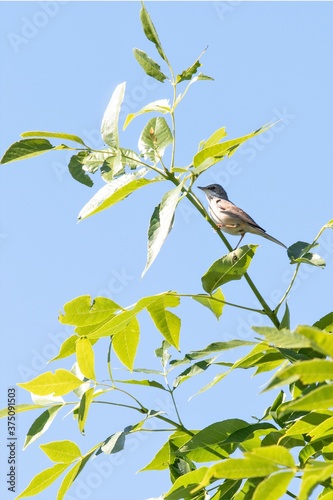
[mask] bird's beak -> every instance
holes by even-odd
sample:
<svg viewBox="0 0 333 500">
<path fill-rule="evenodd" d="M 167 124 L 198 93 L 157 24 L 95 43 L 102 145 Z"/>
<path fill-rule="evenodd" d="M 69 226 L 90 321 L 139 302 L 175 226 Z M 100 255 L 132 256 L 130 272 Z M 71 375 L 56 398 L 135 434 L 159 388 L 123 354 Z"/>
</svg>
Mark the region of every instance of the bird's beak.
<svg viewBox="0 0 333 500">
<path fill-rule="evenodd" d="M 206 189 L 203 187 L 197 186 L 199 189 L 204 190 Z"/>
</svg>

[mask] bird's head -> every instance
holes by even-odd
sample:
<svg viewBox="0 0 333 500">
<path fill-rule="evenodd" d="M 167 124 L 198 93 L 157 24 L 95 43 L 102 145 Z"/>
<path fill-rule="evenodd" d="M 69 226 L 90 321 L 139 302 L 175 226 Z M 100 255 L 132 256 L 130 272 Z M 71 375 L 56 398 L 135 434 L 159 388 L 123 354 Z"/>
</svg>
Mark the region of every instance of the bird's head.
<svg viewBox="0 0 333 500">
<path fill-rule="evenodd" d="M 199 189 L 203 190 L 205 194 L 208 199 L 209 200 L 213 198 L 217 198 L 221 199 L 228 200 L 228 196 L 226 192 L 222 186 L 218 184 L 212 184 L 205 187 L 200 187 L 198 186 Z"/>
</svg>

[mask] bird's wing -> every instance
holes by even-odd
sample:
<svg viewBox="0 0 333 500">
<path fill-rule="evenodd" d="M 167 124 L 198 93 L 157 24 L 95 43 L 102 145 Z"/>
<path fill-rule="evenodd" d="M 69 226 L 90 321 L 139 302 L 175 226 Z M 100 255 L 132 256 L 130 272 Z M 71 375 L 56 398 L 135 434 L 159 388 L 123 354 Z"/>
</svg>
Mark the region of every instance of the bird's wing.
<svg viewBox="0 0 333 500">
<path fill-rule="evenodd" d="M 216 204 L 218 209 L 222 213 L 232 216 L 241 220 L 241 221 L 246 223 L 264 232 L 266 232 L 263 228 L 258 225 L 247 213 L 240 208 L 233 204 L 232 202 L 220 199 L 221 200 L 218 200 Z"/>
</svg>

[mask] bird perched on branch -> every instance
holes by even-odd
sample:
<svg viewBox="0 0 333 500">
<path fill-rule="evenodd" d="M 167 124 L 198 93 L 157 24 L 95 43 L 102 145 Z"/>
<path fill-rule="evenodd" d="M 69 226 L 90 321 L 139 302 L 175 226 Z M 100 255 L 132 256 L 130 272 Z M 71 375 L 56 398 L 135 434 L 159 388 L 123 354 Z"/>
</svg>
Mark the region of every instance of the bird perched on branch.
<svg viewBox="0 0 333 500">
<path fill-rule="evenodd" d="M 247 232 L 259 235 L 280 245 L 285 248 L 287 248 L 283 243 L 266 233 L 266 231 L 262 228 L 245 212 L 230 201 L 226 192 L 222 186 L 218 184 L 212 184 L 205 187 L 199 187 L 199 189 L 203 190 L 207 198 L 209 205 L 209 212 L 212 219 L 222 231 L 232 235 L 241 235 L 240 239 L 234 250 L 236 250 Z"/>
</svg>

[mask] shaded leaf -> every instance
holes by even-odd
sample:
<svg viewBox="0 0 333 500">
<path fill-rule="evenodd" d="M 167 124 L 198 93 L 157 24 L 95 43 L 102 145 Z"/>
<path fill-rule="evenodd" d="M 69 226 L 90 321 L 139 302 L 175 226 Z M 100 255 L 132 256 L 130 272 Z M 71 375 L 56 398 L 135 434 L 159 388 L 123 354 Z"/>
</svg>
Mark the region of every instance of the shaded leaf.
<svg viewBox="0 0 333 500">
<path fill-rule="evenodd" d="M 216 359 L 216 357 L 205 360 L 194 363 L 194 364 L 183 372 L 178 376 L 175 379 L 173 383 L 173 387 L 175 388 L 193 376 L 200 374 L 207 370 L 214 362 Z"/>
<path fill-rule="evenodd" d="M 182 183 L 176 187 L 165 193 L 160 204 L 155 208 L 150 221 L 148 232 L 148 245 L 147 260 L 145 268 L 142 274 L 143 277 L 156 258 L 166 239 L 172 228 L 176 208 L 179 201 L 182 188 Z"/>
<path fill-rule="evenodd" d="M 61 403 L 60 405 L 56 405 L 51 407 L 46 410 L 34 421 L 32 425 L 29 429 L 26 436 L 23 448 L 24 449 L 38 439 L 42 435 L 47 431 L 59 411 L 63 406 Z"/>
<path fill-rule="evenodd" d="M 205 274 L 201 278 L 203 288 L 207 293 L 211 293 L 220 286 L 230 281 L 240 279 L 246 272 L 250 264 L 258 245 L 245 245 L 215 261 Z"/>
<path fill-rule="evenodd" d="M 289 257 L 291 261 L 291 264 L 298 263 L 305 263 L 310 264 L 316 266 L 324 267 L 326 264 L 324 260 L 317 254 L 309 252 L 308 250 L 313 247 L 318 245 L 310 244 L 306 242 L 299 241 L 289 247 L 287 251 Z"/>
<path fill-rule="evenodd" d="M 143 51 L 134 47 L 133 51 L 135 58 L 140 65 L 148 76 L 150 76 L 163 83 L 166 78 L 167 78 L 165 74 L 161 71 L 159 63 L 157 63 Z"/>
<path fill-rule="evenodd" d="M 161 384 L 153 380 L 144 380 L 131 379 L 127 380 L 117 380 L 117 382 L 122 383 L 134 385 L 139 385 L 151 387 L 156 388 L 163 390 L 166 390 L 164 386 Z"/>
<path fill-rule="evenodd" d="M 317 328 L 325 331 L 329 333 L 333 333 L 333 312 L 331 312 L 329 313 L 318 320 L 313 326 Z"/>
<path fill-rule="evenodd" d="M 1 164 L 4 164 L 37 156 L 53 149 L 58 149 L 50 143 L 47 139 L 24 139 L 19 141 L 12 144 L 6 151 L 1 159 Z"/>
<path fill-rule="evenodd" d="M 110 454 L 117 453 L 123 450 L 124 449 L 126 434 L 127 436 L 127 432 L 121 431 L 118 432 L 108 437 L 104 443 L 101 447 L 102 452 L 106 454 Z"/>
<path fill-rule="evenodd" d="M 279 329 L 290 328 L 290 313 L 289 308 L 287 303 L 286 301 L 285 308 L 285 312 L 281 320 L 280 326 Z"/>
<path fill-rule="evenodd" d="M 119 114 L 122 102 L 124 98 L 126 83 L 125 82 L 118 85 L 115 89 L 112 95 L 103 117 L 101 127 L 101 135 L 104 142 L 109 146 L 117 148 L 119 145 L 118 126 Z"/>
<path fill-rule="evenodd" d="M 81 398 L 78 410 L 78 423 L 79 429 L 82 434 L 84 434 L 86 420 L 87 420 L 88 415 L 91 403 L 93 399 L 94 395 L 94 388 L 88 388 L 83 394 Z"/>
<path fill-rule="evenodd" d="M 148 12 L 143 3 L 140 13 L 140 18 L 145 35 L 149 41 L 151 41 L 155 46 L 159 54 L 164 61 L 168 62 L 167 58 L 165 54 L 158 36 L 157 32 Z"/>
</svg>

